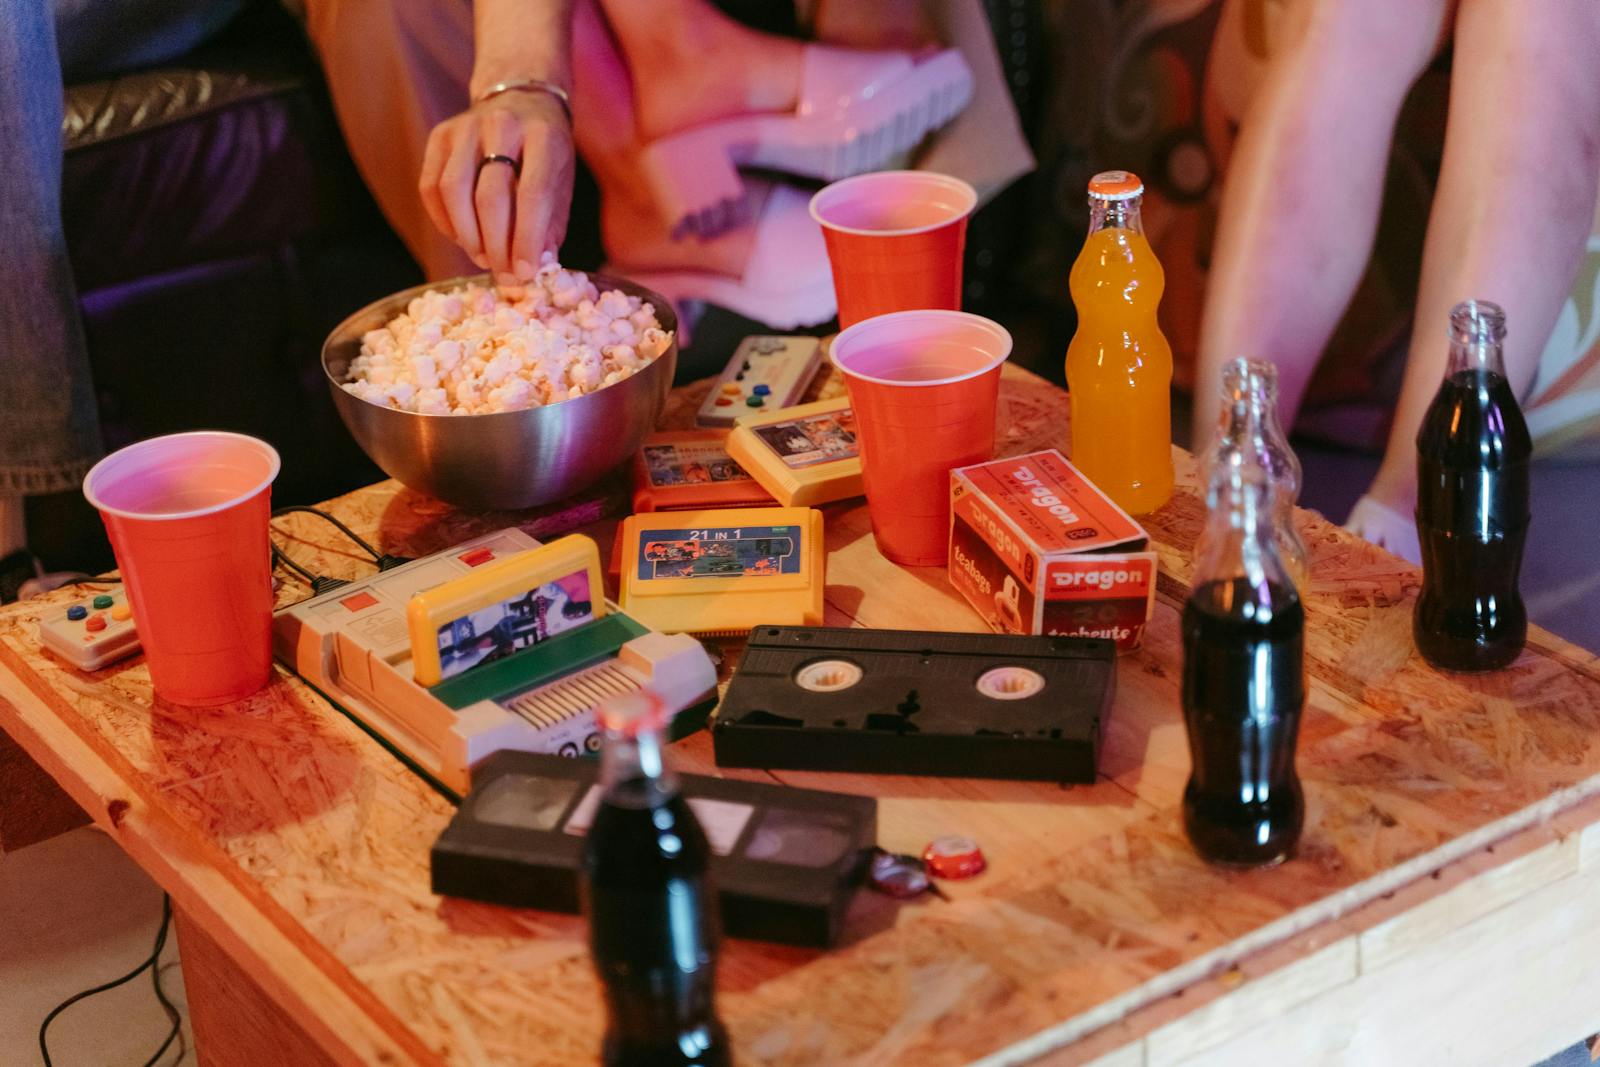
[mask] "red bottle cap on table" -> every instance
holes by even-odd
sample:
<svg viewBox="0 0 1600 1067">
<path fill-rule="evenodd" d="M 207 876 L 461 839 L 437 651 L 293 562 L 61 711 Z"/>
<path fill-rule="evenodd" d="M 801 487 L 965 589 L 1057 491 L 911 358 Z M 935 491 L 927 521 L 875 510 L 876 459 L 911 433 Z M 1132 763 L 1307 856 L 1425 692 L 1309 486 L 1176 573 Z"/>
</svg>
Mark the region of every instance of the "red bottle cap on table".
<svg viewBox="0 0 1600 1067">
<path fill-rule="evenodd" d="M 976 842 L 964 836 L 942 836 L 931 842 L 925 849 L 922 857 L 927 869 L 933 876 L 945 879 L 956 880 L 973 877 L 986 869 L 986 860 Z"/>
</svg>

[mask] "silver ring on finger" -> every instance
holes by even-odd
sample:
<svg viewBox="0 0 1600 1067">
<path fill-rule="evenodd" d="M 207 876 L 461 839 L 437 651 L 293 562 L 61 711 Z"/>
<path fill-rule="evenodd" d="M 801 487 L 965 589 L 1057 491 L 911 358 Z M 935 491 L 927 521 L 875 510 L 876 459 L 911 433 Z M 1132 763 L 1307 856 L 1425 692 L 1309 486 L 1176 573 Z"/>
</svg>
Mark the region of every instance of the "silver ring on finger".
<svg viewBox="0 0 1600 1067">
<path fill-rule="evenodd" d="M 480 175 L 485 167 L 495 164 L 504 164 L 511 167 L 514 179 L 520 176 L 520 160 L 511 156 L 500 154 L 486 154 L 481 157 L 477 166 L 477 170 Z"/>
</svg>

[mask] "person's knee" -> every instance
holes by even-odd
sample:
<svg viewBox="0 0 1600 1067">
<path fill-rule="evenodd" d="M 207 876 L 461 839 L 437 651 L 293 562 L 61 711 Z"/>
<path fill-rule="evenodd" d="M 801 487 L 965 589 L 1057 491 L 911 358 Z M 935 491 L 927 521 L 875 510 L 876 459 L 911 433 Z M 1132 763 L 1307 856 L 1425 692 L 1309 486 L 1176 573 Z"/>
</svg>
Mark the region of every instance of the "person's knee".
<svg viewBox="0 0 1600 1067">
<path fill-rule="evenodd" d="M 1455 5 L 1451 0 L 1311 0 L 1299 0 L 1289 12 L 1289 32 L 1302 59 L 1313 57 L 1349 78 L 1360 79 L 1348 88 L 1393 87 L 1403 91 L 1420 75 L 1440 49 Z"/>
</svg>

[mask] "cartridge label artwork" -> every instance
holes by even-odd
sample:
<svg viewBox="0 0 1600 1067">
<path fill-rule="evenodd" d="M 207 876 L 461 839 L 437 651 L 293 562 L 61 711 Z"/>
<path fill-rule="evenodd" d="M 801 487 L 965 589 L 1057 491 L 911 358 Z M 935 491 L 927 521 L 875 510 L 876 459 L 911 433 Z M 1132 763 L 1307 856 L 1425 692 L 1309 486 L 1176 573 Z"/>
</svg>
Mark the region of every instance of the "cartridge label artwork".
<svg viewBox="0 0 1600 1067">
<path fill-rule="evenodd" d="M 661 530 L 650 531 L 639 555 L 637 577 L 640 581 L 718 577 L 768 577 L 800 574 L 802 558 L 802 529 L 797 526 L 759 526 Z"/>
</svg>

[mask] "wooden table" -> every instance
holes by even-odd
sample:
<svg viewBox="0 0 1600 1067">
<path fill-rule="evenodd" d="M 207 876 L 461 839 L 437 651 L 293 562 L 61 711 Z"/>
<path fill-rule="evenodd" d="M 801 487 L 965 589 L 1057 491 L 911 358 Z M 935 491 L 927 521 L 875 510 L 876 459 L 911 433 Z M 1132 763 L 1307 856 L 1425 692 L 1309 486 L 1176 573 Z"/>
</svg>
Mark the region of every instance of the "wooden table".
<svg viewBox="0 0 1600 1067">
<path fill-rule="evenodd" d="M 907 852 L 946 832 L 980 840 L 991 870 L 938 899 L 902 904 L 866 891 L 857 894 L 843 946 L 826 953 L 735 941 L 723 946 L 719 1002 L 743 1065 L 1165 1064 L 1526 1064 L 1600 1027 L 1600 671 L 1593 657 L 1537 630 L 1512 669 L 1477 679 L 1436 674 L 1415 655 L 1408 632 L 1417 572 L 1307 513 L 1300 516 L 1313 558 L 1307 636 L 1310 693 L 1298 758 L 1310 811 L 1299 859 L 1273 870 L 1239 874 L 1206 867 L 1184 841 L 1178 810 L 1188 763 L 1178 703 L 1178 615 L 1203 514 L 1188 457 L 1180 457 L 1180 493 L 1148 522 L 1161 557 L 1160 601 L 1143 650 L 1123 659 L 1099 780 L 1093 787 L 921 778 L 745 772 L 752 777 L 879 796 L 881 844 Z M 0 723 L 174 898 L 200 1058 L 207 1064 L 572 1064 L 592 1061 L 603 1018 L 578 919 L 439 899 L 428 892 L 427 850 L 452 808 L 302 682 L 283 672 L 265 692 L 226 710 L 191 710 L 155 702 L 141 661 L 83 676 L 38 649 L 32 602 L 0 614 Z M 978 624 L 936 570 L 902 570 L 877 555 L 860 502 L 827 509 L 829 624 L 969 630 Z M 507 521 L 507 516 L 468 517 L 386 482 L 329 505 L 388 551 L 420 555 Z M 1064 438 L 1065 395 L 1014 368 L 1002 388 L 1002 450 L 1013 455 Z M 313 571 L 355 576 L 368 565 L 315 518 L 277 522 L 279 542 Z M 605 502 L 524 520 L 534 535 L 599 515 Z M 710 772 L 710 745 L 702 734 L 675 746 L 679 766 Z M 686 426 L 704 385 L 676 392 L 667 423 Z M 608 552 L 610 522 L 593 527 Z"/>
</svg>

